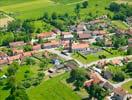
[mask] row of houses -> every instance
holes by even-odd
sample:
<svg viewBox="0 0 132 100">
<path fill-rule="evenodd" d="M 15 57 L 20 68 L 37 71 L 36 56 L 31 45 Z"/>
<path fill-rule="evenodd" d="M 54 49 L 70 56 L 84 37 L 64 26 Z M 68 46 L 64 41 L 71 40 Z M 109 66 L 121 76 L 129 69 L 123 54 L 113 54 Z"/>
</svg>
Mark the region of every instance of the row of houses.
<svg viewBox="0 0 132 100">
<path fill-rule="evenodd" d="M 38 53 L 38 51 L 31 51 L 29 52 L 23 52 L 23 53 L 12 56 L 8 56 L 0 55 L 0 65 L 6 64 L 10 64 L 14 61 L 17 60 L 21 60 L 26 57 L 29 57 L 34 56 L 32 55 Z M 3 59 L 3 57 L 4 57 L 4 58 Z"/>
</svg>

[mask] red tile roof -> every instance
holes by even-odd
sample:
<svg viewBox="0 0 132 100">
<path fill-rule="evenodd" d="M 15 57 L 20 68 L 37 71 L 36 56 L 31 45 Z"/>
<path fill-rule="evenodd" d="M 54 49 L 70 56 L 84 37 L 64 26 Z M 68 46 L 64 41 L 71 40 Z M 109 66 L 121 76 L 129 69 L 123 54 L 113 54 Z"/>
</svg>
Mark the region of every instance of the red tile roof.
<svg viewBox="0 0 132 100">
<path fill-rule="evenodd" d="M 41 49 L 41 45 L 39 44 L 35 45 L 32 47 L 32 50 L 40 50 Z"/>
<path fill-rule="evenodd" d="M 53 33 L 54 32 L 45 32 L 43 33 L 39 34 L 38 33 L 37 38 L 44 38 L 51 37 Z"/>
<path fill-rule="evenodd" d="M 10 47 L 15 47 L 19 46 L 23 46 L 27 43 L 24 43 L 24 41 L 20 41 L 16 42 L 13 42 L 9 43 Z"/>
<path fill-rule="evenodd" d="M 89 44 L 87 43 L 76 43 L 72 45 L 72 49 L 85 49 L 89 47 Z"/>
<path fill-rule="evenodd" d="M 119 87 L 114 89 L 114 93 L 119 94 L 117 95 L 125 96 L 128 92 L 123 89 L 122 87 Z"/>
</svg>

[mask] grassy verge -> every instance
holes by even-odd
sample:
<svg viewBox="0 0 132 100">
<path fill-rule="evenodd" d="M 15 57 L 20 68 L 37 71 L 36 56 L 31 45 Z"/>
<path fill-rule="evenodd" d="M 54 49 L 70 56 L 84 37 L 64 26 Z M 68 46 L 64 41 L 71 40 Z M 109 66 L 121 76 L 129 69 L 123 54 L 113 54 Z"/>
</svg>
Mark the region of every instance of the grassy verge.
<svg viewBox="0 0 132 100">
<path fill-rule="evenodd" d="M 126 90 L 131 94 L 132 94 L 132 87 L 131 89 L 132 85 L 132 81 L 128 81 L 130 82 L 127 82 L 121 86 Z"/>
</svg>

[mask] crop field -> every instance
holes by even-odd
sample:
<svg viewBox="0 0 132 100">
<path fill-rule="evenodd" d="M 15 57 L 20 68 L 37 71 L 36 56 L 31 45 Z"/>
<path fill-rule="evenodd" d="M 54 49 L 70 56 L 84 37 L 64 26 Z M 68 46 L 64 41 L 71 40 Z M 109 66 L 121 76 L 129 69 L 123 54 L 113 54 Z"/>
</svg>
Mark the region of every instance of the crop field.
<svg viewBox="0 0 132 100">
<path fill-rule="evenodd" d="M 10 0 L 1 0 L 0 3 L 0 10 L 2 10 L 3 11 L 11 14 L 17 18 L 23 19 L 32 18 L 37 18 L 41 17 L 44 13 L 44 12 L 48 12 L 50 15 L 52 12 L 56 12 L 60 14 L 67 12 L 72 15 L 74 14 L 74 9 L 76 4 L 80 3 L 80 5 L 83 0 L 21 0 L 23 1 L 17 0 L 13 0 L 13 2 Z M 111 0 L 89 0 L 89 5 L 86 9 L 82 9 L 81 11 L 81 15 L 92 13 L 94 15 L 100 15 L 109 13 L 109 11 L 104 9 L 110 4 Z"/>
</svg>

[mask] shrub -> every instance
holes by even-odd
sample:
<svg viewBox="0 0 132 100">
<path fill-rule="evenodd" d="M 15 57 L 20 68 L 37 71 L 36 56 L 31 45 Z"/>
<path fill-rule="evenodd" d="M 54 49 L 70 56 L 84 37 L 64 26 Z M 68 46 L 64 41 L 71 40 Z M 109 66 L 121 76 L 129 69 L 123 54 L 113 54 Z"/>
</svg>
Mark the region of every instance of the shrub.
<svg viewBox="0 0 132 100">
<path fill-rule="evenodd" d="M 26 89 L 27 88 L 31 87 L 31 83 L 26 81 L 23 83 L 23 85 Z"/>
</svg>

